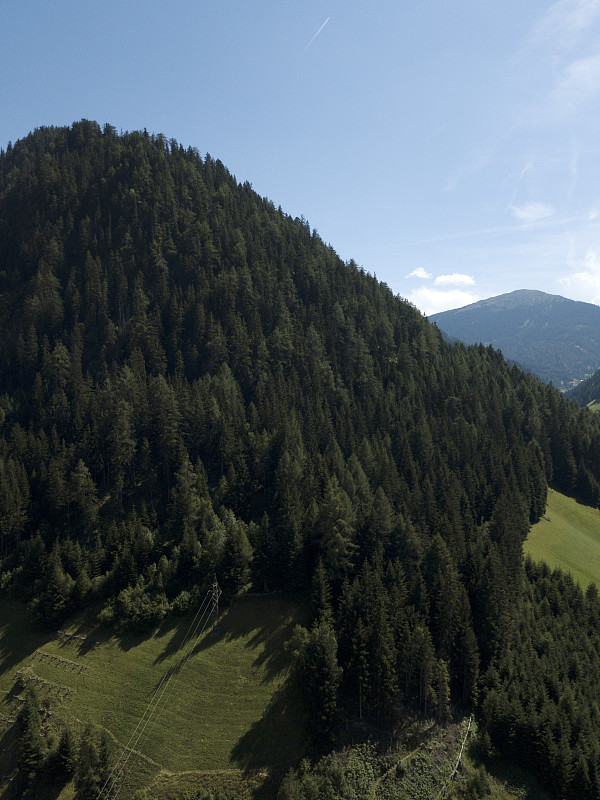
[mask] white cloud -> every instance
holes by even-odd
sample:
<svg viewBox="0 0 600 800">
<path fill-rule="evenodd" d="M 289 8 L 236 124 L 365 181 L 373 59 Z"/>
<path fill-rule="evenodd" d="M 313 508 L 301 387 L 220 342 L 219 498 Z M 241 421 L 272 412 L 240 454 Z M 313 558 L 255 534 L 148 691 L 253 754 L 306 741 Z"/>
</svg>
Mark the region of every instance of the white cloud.
<svg viewBox="0 0 600 800">
<path fill-rule="evenodd" d="M 519 206 L 512 205 L 508 208 L 516 218 L 525 222 L 534 222 L 554 215 L 556 212 L 555 208 L 549 203 L 532 201 Z"/>
<path fill-rule="evenodd" d="M 521 182 L 525 175 L 534 167 L 534 162 L 530 159 L 529 159 L 521 171 L 517 182 L 517 185 Z"/>
<path fill-rule="evenodd" d="M 448 285 L 459 286 L 475 285 L 475 281 L 473 277 L 467 274 L 455 273 L 437 276 L 434 282 L 435 286 L 444 286 Z"/>
<path fill-rule="evenodd" d="M 551 7 L 534 28 L 532 35 L 515 60 L 521 74 L 530 76 L 529 81 L 535 73 L 539 82 L 528 108 L 524 110 L 520 122 L 537 128 L 565 124 L 572 116 L 583 112 L 586 106 L 600 94 L 600 51 L 598 45 L 600 30 L 600 0 L 560 0 Z"/>
<path fill-rule="evenodd" d="M 600 0 L 561 0 L 553 4 L 535 26 L 530 42 L 533 46 L 548 45 L 564 49 L 572 47 L 577 43 L 582 33 L 590 28 L 600 13 Z"/>
<path fill-rule="evenodd" d="M 600 52 L 585 58 L 578 59 L 569 64 L 564 70 L 561 77 L 558 81 L 553 93 L 553 100 L 561 111 L 575 111 L 582 105 L 596 96 L 600 90 Z"/>
<path fill-rule="evenodd" d="M 419 309 L 428 316 L 439 312 L 464 306 L 475 302 L 481 298 L 470 292 L 457 289 L 448 291 L 440 290 L 422 286 L 410 295 L 408 299 Z"/>
<path fill-rule="evenodd" d="M 600 304 L 600 257 L 596 251 L 589 250 L 584 258 L 580 270 L 560 279 L 559 282 L 567 286 L 571 292 L 571 296 L 575 296 L 582 301 Z"/>
<path fill-rule="evenodd" d="M 421 279 L 429 279 L 433 276 L 422 267 L 418 267 L 411 272 L 405 277 L 410 278 L 415 277 Z"/>
</svg>

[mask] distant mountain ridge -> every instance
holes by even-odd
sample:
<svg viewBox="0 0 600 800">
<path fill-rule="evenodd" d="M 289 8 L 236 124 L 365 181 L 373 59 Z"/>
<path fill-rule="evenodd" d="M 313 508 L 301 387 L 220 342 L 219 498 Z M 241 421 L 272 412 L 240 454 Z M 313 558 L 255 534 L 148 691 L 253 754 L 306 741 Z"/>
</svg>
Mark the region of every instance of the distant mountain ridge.
<svg viewBox="0 0 600 800">
<path fill-rule="evenodd" d="M 562 390 L 567 390 L 588 377 L 600 367 L 600 306 L 573 300 L 539 291 L 523 289 L 483 300 L 461 308 L 435 314 L 429 317 L 445 334 L 469 344 L 484 343 L 501 350 L 507 359 L 515 361 L 545 381 L 550 382 Z"/>
<path fill-rule="evenodd" d="M 587 406 L 593 407 L 597 411 L 600 399 L 600 368 L 590 377 L 568 392 L 567 396 L 582 407 Z"/>
</svg>

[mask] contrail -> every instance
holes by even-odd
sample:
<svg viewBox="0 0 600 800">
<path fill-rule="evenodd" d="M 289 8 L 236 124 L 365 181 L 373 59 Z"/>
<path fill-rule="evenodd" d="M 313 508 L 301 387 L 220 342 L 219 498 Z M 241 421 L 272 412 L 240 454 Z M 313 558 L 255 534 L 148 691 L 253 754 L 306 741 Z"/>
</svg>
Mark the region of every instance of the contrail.
<svg viewBox="0 0 600 800">
<path fill-rule="evenodd" d="M 304 49 L 303 53 L 305 53 L 316 39 L 330 20 L 330 17 L 329 16 L 322 24 L 310 40 Z"/>
</svg>

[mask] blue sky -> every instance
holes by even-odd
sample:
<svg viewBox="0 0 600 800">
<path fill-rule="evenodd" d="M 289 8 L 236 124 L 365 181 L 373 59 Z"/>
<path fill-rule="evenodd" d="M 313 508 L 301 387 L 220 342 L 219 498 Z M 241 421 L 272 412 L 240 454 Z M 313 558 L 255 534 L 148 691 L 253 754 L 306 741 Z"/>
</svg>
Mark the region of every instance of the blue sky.
<svg viewBox="0 0 600 800">
<path fill-rule="evenodd" d="M 42 125 L 65 125 L 84 117 L 125 130 L 146 128 L 221 159 L 233 173 L 293 216 L 304 216 L 345 260 L 353 259 L 427 314 L 521 288 L 532 288 L 600 304 L 600 0 L 560 0 L 556 2 L 501 0 L 426 0 L 417 3 L 292 0 L 177 0 L 149 2 L 78 0 L 3 0 L 0 42 L 0 147 Z"/>
</svg>

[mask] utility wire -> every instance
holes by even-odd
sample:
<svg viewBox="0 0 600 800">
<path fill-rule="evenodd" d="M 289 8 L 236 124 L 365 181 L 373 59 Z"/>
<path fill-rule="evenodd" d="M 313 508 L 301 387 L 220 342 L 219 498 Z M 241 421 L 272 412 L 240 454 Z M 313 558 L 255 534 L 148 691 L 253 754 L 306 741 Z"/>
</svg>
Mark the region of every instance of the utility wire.
<svg viewBox="0 0 600 800">
<path fill-rule="evenodd" d="M 159 699 L 163 706 L 166 707 L 170 698 L 187 663 L 190 659 L 194 651 L 194 645 L 188 651 L 180 660 L 178 664 L 173 666 L 169 671 L 169 675 Z M 203 615 L 196 625 L 189 638 L 193 639 L 201 635 L 206 629 L 210 621 L 212 615 L 215 613 L 218 597 L 221 593 L 216 582 L 212 584 L 210 598 L 211 602 L 210 607 L 207 607 Z M 152 725 L 146 736 L 146 740 L 149 737 L 157 723 L 160 715 L 155 715 L 152 721 Z M 137 747 L 139 739 L 143 736 L 146 725 L 150 723 L 150 717 L 136 740 L 135 747 Z M 143 742 L 137 748 L 141 749 Z M 115 798 L 119 795 L 117 791 Z M 201 630 L 198 629 L 202 626 Z"/>
<path fill-rule="evenodd" d="M 222 593 L 215 576 L 211 589 L 212 594 L 211 597 L 212 603 L 210 611 L 212 617 L 214 614 L 213 629 L 217 627 L 219 616 L 219 599 Z M 193 654 L 195 648 L 191 648 L 187 655 L 183 658 L 177 671 L 177 677 L 172 686 L 169 694 L 171 694 L 177 685 L 177 680 L 181 675 L 186 664 Z M 173 712 L 177 716 L 183 698 L 180 698 L 178 702 L 174 707 Z M 207 621 L 199 635 L 203 633 L 206 628 L 208 621 Z M 156 717 L 152 725 L 156 725 L 157 719 Z"/>
<path fill-rule="evenodd" d="M 121 786 L 120 779 L 124 772 L 130 757 L 138 746 L 139 742 L 158 707 L 163 702 L 163 698 L 174 676 L 179 671 L 172 667 L 165 674 L 166 680 L 150 714 L 148 715 L 142 728 L 139 732 L 124 762 L 118 775 L 111 788 L 111 793 L 114 788 L 115 792 L 113 796 L 116 800 L 120 791 Z M 196 633 L 196 629 L 192 632 L 192 636 Z M 206 626 L 206 621 L 202 629 L 203 631 Z M 211 609 L 207 609 L 206 613 Z"/>
<path fill-rule="evenodd" d="M 164 673 L 147 706 L 122 753 L 101 789 L 96 800 L 108 800 L 116 788 L 115 799 L 118 793 L 118 784 L 131 755 L 149 722 L 161 701 L 166 690 L 175 673 L 175 669 L 171 668 Z M 215 582 L 207 592 L 187 631 L 181 646 L 182 650 L 195 634 L 200 626 L 204 622 L 201 633 L 205 630 L 209 617 L 205 620 L 206 615 L 214 611 L 215 607 L 215 595 L 220 593 Z M 188 656 L 182 660 L 179 673 L 191 655 L 192 649 Z"/>
<path fill-rule="evenodd" d="M 159 693 L 164 682 L 167 680 L 170 670 L 167 670 L 164 674 L 150 699 L 148 704 L 131 735 L 118 760 L 116 761 L 110 774 L 102 788 L 98 796 L 98 800 L 109 798 L 113 790 L 118 783 L 134 748 L 139 738 L 135 738 L 141 725 L 143 730 L 147 723 L 146 717 L 150 719 L 162 697 Z M 190 634 L 198 616 L 203 609 L 208 598 L 208 593 L 197 612 L 189 628 L 185 638 Z"/>
<path fill-rule="evenodd" d="M 181 660 L 179 670 L 174 667 L 168 670 L 166 674 L 168 677 L 151 713 L 147 718 L 133 745 L 128 754 L 118 775 L 111 788 L 115 792 L 113 796 L 115 800 L 118 796 L 122 787 L 121 777 L 133 752 L 138 746 L 138 744 L 153 716 L 156 710 L 161 703 L 165 706 L 168 696 L 163 700 L 164 695 L 168 691 L 170 683 L 175 675 L 180 673 L 192 652 L 192 648 L 186 659 Z M 204 623 L 201 633 L 205 630 L 208 619 Z M 158 717 L 154 717 L 154 723 L 155 725 Z M 196 631 L 191 634 L 194 635 Z"/>
<path fill-rule="evenodd" d="M 172 670 L 168 669 L 157 686 L 145 710 L 122 753 L 113 768 L 99 795 L 98 800 L 104 796 L 106 800 L 112 795 L 113 791 L 118 789 L 119 782 L 131 755 L 152 716 L 160 703 L 168 685 L 169 679 L 172 675 Z M 197 620 L 200 615 L 200 622 L 204 617 L 210 597 L 210 589 L 190 625 L 181 647 L 186 645 L 187 641 L 193 636 L 197 626 Z M 142 729 L 138 732 L 141 725 Z"/>
</svg>

